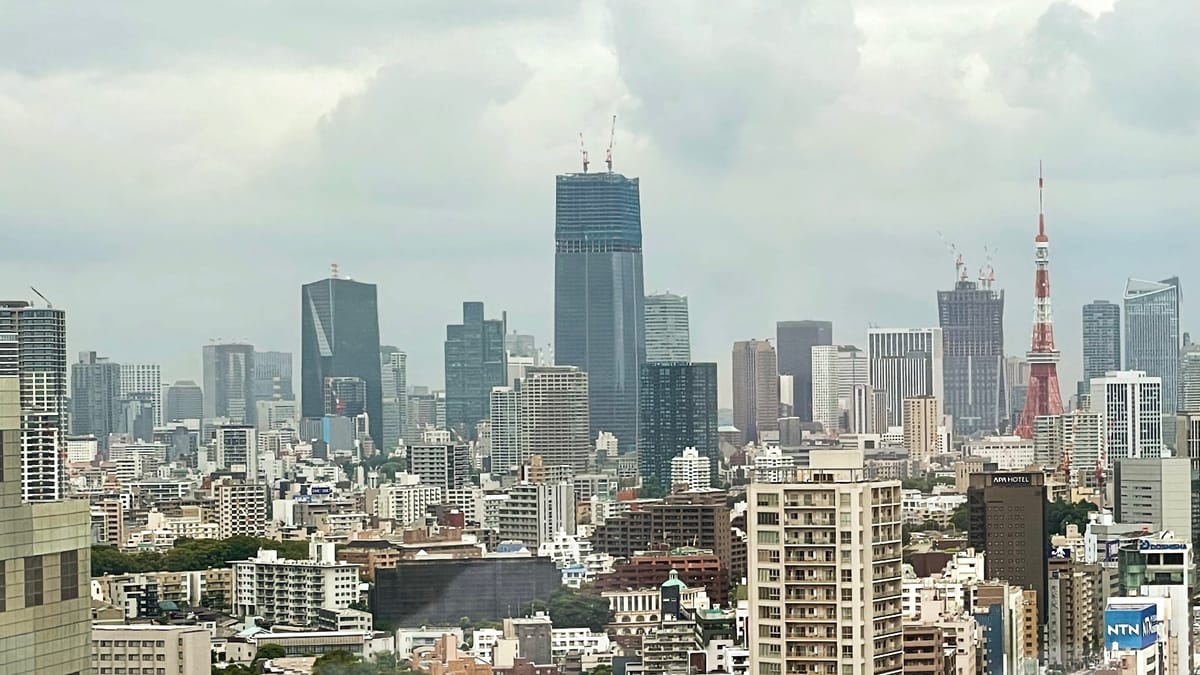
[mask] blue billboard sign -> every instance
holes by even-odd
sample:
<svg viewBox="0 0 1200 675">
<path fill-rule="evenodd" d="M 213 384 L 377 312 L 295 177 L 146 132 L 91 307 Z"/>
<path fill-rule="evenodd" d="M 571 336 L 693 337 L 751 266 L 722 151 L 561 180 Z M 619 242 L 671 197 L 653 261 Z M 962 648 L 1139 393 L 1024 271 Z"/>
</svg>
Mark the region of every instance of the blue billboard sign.
<svg viewBox="0 0 1200 675">
<path fill-rule="evenodd" d="M 1112 649 L 1115 644 L 1116 650 L 1140 650 L 1154 644 L 1157 639 L 1157 606 L 1151 603 L 1131 605 L 1109 605 L 1105 611 L 1105 626 L 1103 644 L 1105 649 Z"/>
</svg>

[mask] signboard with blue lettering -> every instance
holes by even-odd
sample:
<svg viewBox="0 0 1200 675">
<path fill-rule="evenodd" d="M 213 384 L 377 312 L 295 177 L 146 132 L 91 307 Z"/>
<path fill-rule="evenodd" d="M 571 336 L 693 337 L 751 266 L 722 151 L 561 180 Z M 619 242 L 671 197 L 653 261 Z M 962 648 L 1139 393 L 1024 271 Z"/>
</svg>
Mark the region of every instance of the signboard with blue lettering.
<svg viewBox="0 0 1200 675">
<path fill-rule="evenodd" d="M 1130 605 L 1109 605 L 1105 611 L 1105 626 L 1103 642 L 1104 650 L 1112 649 L 1115 644 L 1117 650 L 1141 650 L 1155 643 L 1157 639 L 1157 608 L 1154 603 Z"/>
</svg>

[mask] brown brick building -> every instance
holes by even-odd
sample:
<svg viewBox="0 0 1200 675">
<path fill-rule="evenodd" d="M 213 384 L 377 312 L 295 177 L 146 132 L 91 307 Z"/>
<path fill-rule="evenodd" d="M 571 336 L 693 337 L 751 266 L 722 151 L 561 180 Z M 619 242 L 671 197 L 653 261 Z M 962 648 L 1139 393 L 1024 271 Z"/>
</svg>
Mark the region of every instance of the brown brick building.
<svg viewBox="0 0 1200 675">
<path fill-rule="evenodd" d="M 595 530 L 591 539 L 594 550 L 623 558 L 633 558 L 639 551 L 669 549 L 687 546 L 712 550 L 725 569 L 732 570 L 732 552 L 730 512 L 726 502 L 727 494 L 722 490 L 675 493 L 659 503 L 642 504 L 637 510 L 609 519 Z"/>
<path fill-rule="evenodd" d="M 600 575 L 595 585 L 599 591 L 632 588 L 659 587 L 663 580 L 668 578 L 672 570 L 676 571 L 679 579 L 689 587 L 704 587 L 711 602 L 723 606 L 727 605 L 729 598 L 730 579 L 728 569 L 722 566 L 719 557 L 710 550 L 685 547 L 663 552 L 648 552 L 633 556 L 627 563 L 615 565 L 613 573 Z"/>
</svg>

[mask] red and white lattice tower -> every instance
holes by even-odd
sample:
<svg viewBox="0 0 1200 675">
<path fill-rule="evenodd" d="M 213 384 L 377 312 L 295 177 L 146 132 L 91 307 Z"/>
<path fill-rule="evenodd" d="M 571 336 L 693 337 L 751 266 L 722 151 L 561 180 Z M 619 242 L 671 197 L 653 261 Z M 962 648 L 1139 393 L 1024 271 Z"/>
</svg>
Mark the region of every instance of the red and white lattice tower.
<svg viewBox="0 0 1200 675">
<path fill-rule="evenodd" d="M 1049 268 L 1049 240 L 1045 230 L 1045 220 L 1042 196 L 1044 184 L 1039 163 L 1039 216 L 1038 233 L 1035 239 L 1035 313 L 1030 351 L 1026 355 L 1030 366 L 1029 383 L 1024 406 L 1016 432 L 1018 436 L 1028 439 L 1032 437 L 1037 417 L 1063 414 L 1063 408 L 1056 367 L 1060 354 L 1055 348 L 1053 336 Z"/>
</svg>

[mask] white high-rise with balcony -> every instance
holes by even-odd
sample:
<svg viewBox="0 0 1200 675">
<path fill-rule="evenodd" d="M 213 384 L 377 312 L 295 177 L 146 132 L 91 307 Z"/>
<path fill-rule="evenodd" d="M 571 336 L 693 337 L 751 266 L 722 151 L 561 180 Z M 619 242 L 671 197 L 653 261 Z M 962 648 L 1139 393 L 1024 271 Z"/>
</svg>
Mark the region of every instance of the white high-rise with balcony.
<svg viewBox="0 0 1200 675">
<path fill-rule="evenodd" d="M 153 405 L 154 426 L 163 426 L 163 407 L 161 369 L 158 364 L 129 364 L 121 363 L 120 368 L 120 397 L 125 398 L 133 394 L 144 394 L 149 396 Z"/>
<path fill-rule="evenodd" d="M 512 386 L 493 387 L 490 396 L 490 436 L 491 471 L 497 473 L 509 473 L 515 471 L 526 458 L 521 455 L 519 432 L 520 427 L 519 412 L 519 395 Z"/>
<path fill-rule="evenodd" d="M 690 490 L 711 488 L 711 462 L 709 457 L 700 455 L 696 447 L 688 447 L 680 454 L 671 459 L 671 482 L 673 486 L 683 484 L 687 485 Z"/>
<path fill-rule="evenodd" d="M 1117 460 L 1125 458 L 1155 458 L 1163 456 L 1163 427 L 1162 420 L 1164 397 L 1162 378 L 1149 376 L 1143 371 L 1110 371 L 1102 377 L 1092 378 L 1091 383 L 1090 411 L 1102 414 L 1108 468 Z"/>
<path fill-rule="evenodd" d="M 359 565 L 336 561 L 334 543 L 315 539 L 310 544 L 309 560 L 290 560 L 280 558 L 277 551 L 260 549 L 256 556 L 247 560 L 234 562 L 234 605 L 237 616 L 259 616 L 271 623 L 297 627 L 315 627 L 319 624 L 321 610 L 337 611 L 349 610 L 351 604 L 358 601 Z"/>
</svg>

